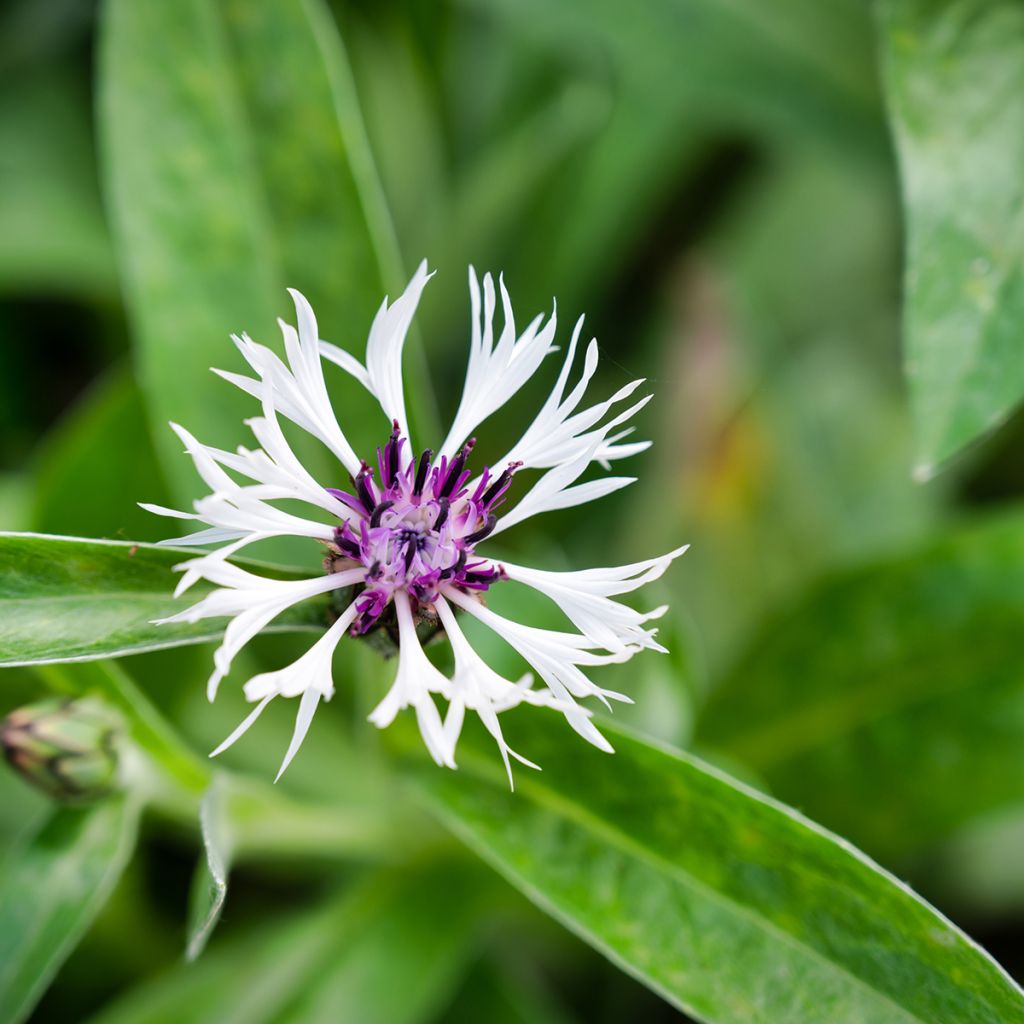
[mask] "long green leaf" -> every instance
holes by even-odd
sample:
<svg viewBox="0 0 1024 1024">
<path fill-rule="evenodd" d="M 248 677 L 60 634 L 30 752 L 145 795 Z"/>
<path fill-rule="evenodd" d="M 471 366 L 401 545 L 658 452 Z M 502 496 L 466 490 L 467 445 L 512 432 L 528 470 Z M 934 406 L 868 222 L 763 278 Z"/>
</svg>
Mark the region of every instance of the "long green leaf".
<svg viewBox="0 0 1024 1024">
<path fill-rule="evenodd" d="M 216 3 L 211 0 L 107 0 L 104 10 L 101 56 L 101 108 L 107 186 L 136 338 L 140 379 L 170 481 L 181 498 L 195 497 L 198 485 L 193 470 L 165 425 L 168 418 L 182 422 L 205 442 L 233 448 L 242 441 L 242 418 L 253 413 L 252 401 L 208 372 L 210 364 L 239 368 L 228 334 L 245 330 L 266 344 L 278 344 L 274 314 L 288 312 L 287 284 L 304 291 L 318 311 L 322 335 L 362 353 L 361 339 L 383 294 L 382 263 L 393 287 L 401 273 L 339 39 L 319 0 L 299 0 Z M 371 398 L 357 385 L 348 389 L 346 424 L 383 424 Z M 377 432 L 352 438 L 357 444 L 378 443 Z M 338 472 L 320 453 L 320 469 Z"/>
<path fill-rule="evenodd" d="M 0 666 L 96 659 L 213 640 L 222 633 L 226 620 L 213 619 L 194 624 L 179 623 L 156 626 L 151 621 L 187 607 L 190 598 L 173 599 L 176 576 L 171 567 L 193 553 L 154 546 L 33 534 L 0 533 Z M 313 600 L 283 614 L 272 627 L 279 630 L 313 628 L 324 623 L 325 604 Z M 190 600 L 196 600 L 209 590 L 197 585 Z M 292 578 L 293 573 L 276 571 L 281 578 Z"/>
<path fill-rule="evenodd" d="M 437 867 L 371 876 L 317 910 L 289 920 L 277 920 L 212 948 L 195 964 L 184 966 L 124 997 L 90 1021 L 94 1024 L 273 1024 L 293 1020 L 308 1024 L 325 1020 L 335 1024 L 403 1024 L 433 1019 L 471 950 L 482 893 L 474 871 Z"/>
<path fill-rule="evenodd" d="M 1024 191 L 1020 172 L 1024 161 L 1024 8 L 1015 0 L 885 0 L 879 6 L 891 117 L 900 158 L 908 229 L 905 331 L 906 364 L 917 431 L 917 476 L 929 478 L 940 463 L 1001 421 L 1024 398 L 1024 347 L 1020 343 L 1020 326 L 1024 316 Z"/>
<path fill-rule="evenodd" d="M 453 830 L 537 904 L 669 1001 L 703 1021 L 742 1024 L 937 1022 L 1002 1024 L 1024 1020 L 1024 994 L 980 948 L 902 884 L 853 848 L 790 809 L 756 793 L 697 760 L 609 728 L 617 752 L 612 757 L 580 745 L 562 723 L 533 714 L 506 727 L 510 743 L 545 767 L 542 775 L 520 770 L 515 793 L 510 793 L 496 754 L 473 741 L 461 752 L 459 774 L 432 772 L 422 783 L 429 802 Z"/>
<path fill-rule="evenodd" d="M 721 748 L 755 768 L 778 795 L 887 860 L 902 863 L 925 844 L 948 835 L 973 818 L 1024 800 L 1024 726 L 1018 709 L 1024 669 L 1020 654 L 1024 625 L 1024 519 L 1017 513 L 968 528 L 907 555 L 845 574 L 811 589 L 803 599 L 768 622 L 713 694 L 700 720 L 698 740 Z"/>
<path fill-rule="evenodd" d="M 24 1020 L 67 956 L 71 952 L 105 902 L 130 857 L 135 842 L 138 808 L 128 798 L 112 798 L 85 810 L 58 809 L 38 832 L 12 851 L 0 870 L 0 1021 L 9 1024 Z"/>
</svg>

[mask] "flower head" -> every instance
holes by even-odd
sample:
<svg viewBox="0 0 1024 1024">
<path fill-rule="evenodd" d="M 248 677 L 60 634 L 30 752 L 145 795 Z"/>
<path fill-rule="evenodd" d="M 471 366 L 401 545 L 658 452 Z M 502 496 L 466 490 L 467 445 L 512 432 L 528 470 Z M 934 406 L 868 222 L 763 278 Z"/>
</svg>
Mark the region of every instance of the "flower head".
<svg viewBox="0 0 1024 1024">
<path fill-rule="evenodd" d="M 204 530 L 165 543 L 220 547 L 180 564 L 179 595 L 202 578 L 216 587 L 203 600 L 164 621 L 193 621 L 212 616 L 230 616 L 207 690 L 212 701 L 237 652 L 286 608 L 320 593 L 347 595 L 342 612 L 305 655 L 289 666 L 251 678 L 243 689 L 256 708 L 213 754 L 235 743 L 274 697 L 300 697 L 295 729 L 281 772 L 298 751 L 319 701 L 333 696 L 332 656 L 341 639 L 385 628 L 399 645 L 397 677 L 369 719 L 380 728 L 389 725 L 403 708 L 413 707 L 427 750 L 438 764 L 454 768 L 456 744 L 467 709 L 475 711 L 498 745 L 508 770 L 511 757 L 536 768 L 505 744 L 497 715 L 523 702 L 562 712 L 571 727 L 600 749 L 611 751 L 580 698 L 628 701 L 628 697 L 593 684 L 583 668 L 627 660 L 644 648 L 662 650 L 649 623 L 666 609 L 639 612 L 613 599 L 658 577 L 685 548 L 635 564 L 565 573 L 532 569 L 487 557 L 488 539 L 537 513 L 581 505 L 628 485 L 634 478 L 609 475 L 578 483 L 591 464 L 603 466 L 646 449 L 650 442 L 625 441 L 632 429 L 624 425 L 648 398 L 621 407 L 643 382 L 633 382 L 598 404 L 582 406 L 599 357 L 595 340 L 588 344 L 579 379 L 569 388 L 582 328 L 578 320 L 554 388 L 532 424 L 508 453 L 474 471 L 474 430 L 521 389 L 555 348 L 556 315 L 536 318 L 518 335 L 508 293 L 499 281 L 504 325 L 495 338 L 496 293 L 490 274 L 480 283 L 471 269 L 472 332 L 466 382 L 452 426 L 440 448 L 412 448 L 403 393 L 402 354 L 410 322 L 429 276 L 424 262 L 396 303 L 383 302 L 370 330 L 365 363 L 320 338 L 313 311 L 303 296 L 293 289 L 298 328 L 281 321 L 286 361 L 245 335 L 233 339 L 255 376 L 215 371 L 262 403 L 262 415 L 248 421 L 259 447 L 229 452 L 203 445 L 182 427 L 172 424 L 211 492 L 187 513 L 145 504 L 152 512 L 204 523 Z M 330 403 L 324 374 L 325 361 L 349 373 L 378 400 L 391 426 L 372 460 L 361 459 L 347 440 Z M 294 535 L 319 541 L 326 550 L 325 574 L 304 581 L 266 578 L 229 562 L 230 557 L 257 540 Z M 577 632 L 527 627 L 495 613 L 484 602 L 485 592 L 507 580 L 534 588 L 560 607 Z M 536 686 L 531 675 L 512 681 L 496 673 L 477 655 L 458 622 L 458 612 L 477 620 L 517 650 L 543 683 Z M 322 442 L 338 460 L 351 481 L 348 488 L 329 487 L 306 471 L 286 439 L 278 417 L 290 420 Z M 447 635 L 455 659 L 450 679 L 427 659 L 417 627 L 424 623 Z M 522 470 L 541 473 L 508 509 Z M 297 500 L 312 510 L 310 519 L 275 503 Z"/>
</svg>

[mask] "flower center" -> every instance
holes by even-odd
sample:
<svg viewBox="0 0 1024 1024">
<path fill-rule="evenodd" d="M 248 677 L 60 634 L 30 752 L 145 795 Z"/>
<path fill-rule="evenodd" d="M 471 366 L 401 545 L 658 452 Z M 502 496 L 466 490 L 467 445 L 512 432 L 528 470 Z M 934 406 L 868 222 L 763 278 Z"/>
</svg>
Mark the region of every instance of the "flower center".
<svg viewBox="0 0 1024 1024">
<path fill-rule="evenodd" d="M 466 466 L 475 441 L 471 440 L 451 459 L 443 457 L 434 465 L 430 448 L 402 468 L 402 450 L 406 443 L 396 422 L 388 443 L 378 451 L 379 485 L 373 479 L 374 471 L 366 462 L 352 481 L 354 493 L 327 489 L 359 516 L 335 529 L 334 544 L 340 556 L 359 563 L 367 569 L 364 588 L 356 599 L 358 614 L 352 626 L 353 634 L 364 634 L 377 625 L 397 590 L 405 590 L 413 600 L 418 615 L 433 616 L 431 607 L 443 585 L 482 592 L 502 576 L 501 568 L 474 555 L 475 546 L 492 532 L 497 520 L 494 510 L 502 503 L 518 464 L 512 464 L 495 477 L 486 466 L 471 492 L 467 485 L 472 475 Z"/>
</svg>

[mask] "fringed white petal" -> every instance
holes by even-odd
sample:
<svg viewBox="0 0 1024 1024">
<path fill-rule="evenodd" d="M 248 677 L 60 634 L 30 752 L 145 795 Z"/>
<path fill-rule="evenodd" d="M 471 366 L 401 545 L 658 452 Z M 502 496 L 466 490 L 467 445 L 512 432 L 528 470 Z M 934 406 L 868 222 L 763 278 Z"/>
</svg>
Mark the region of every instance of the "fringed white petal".
<svg viewBox="0 0 1024 1024">
<path fill-rule="evenodd" d="M 666 609 L 662 606 L 644 614 L 616 601 L 611 597 L 633 591 L 661 576 L 675 558 L 687 550 L 685 545 L 664 556 L 630 565 L 600 570 L 604 577 L 596 579 L 588 572 L 556 572 L 527 568 L 502 561 L 502 566 L 509 579 L 523 583 L 542 593 L 557 604 L 580 632 L 596 645 L 612 652 L 620 652 L 636 646 L 665 651 L 644 624 L 660 616 Z"/>
<path fill-rule="evenodd" d="M 209 617 L 231 617 L 221 645 L 214 655 L 215 671 L 208 682 L 208 697 L 213 701 L 220 681 L 228 672 L 235 656 L 253 637 L 286 609 L 305 599 L 360 582 L 365 576 L 365 570 L 359 568 L 306 580 L 275 580 L 258 576 L 230 563 L 205 558 L 185 562 L 177 568 L 187 570 L 202 565 L 202 576 L 219 587 L 196 604 L 158 622 L 196 622 Z"/>
<path fill-rule="evenodd" d="M 599 438 L 573 459 L 546 471 L 509 512 L 499 518 L 493 533 L 498 533 L 533 516 L 544 512 L 571 507 L 590 502 L 635 482 L 634 477 L 606 477 L 573 486 L 594 460 L 595 454 L 600 444 Z"/>
<path fill-rule="evenodd" d="M 524 702 L 571 712 L 575 708 L 554 697 L 550 690 L 531 690 L 532 678 L 528 673 L 516 683 L 504 678 L 487 665 L 468 642 L 446 600 L 441 596 L 435 607 L 452 647 L 455 660 L 455 671 L 452 683 L 449 714 L 445 724 L 447 737 L 453 748 L 460 732 L 465 708 L 474 711 L 497 743 L 508 775 L 510 786 L 514 788 L 510 757 L 529 767 L 539 770 L 538 766 L 510 748 L 504 739 L 497 715 Z"/>
<path fill-rule="evenodd" d="M 367 345 L 366 368 L 371 392 L 375 395 L 389 420 L 397 420 L 404 436 L 409 437 L 404 398 L 402 367 L 403 352 L 409 328 L 424 289 L 433 274 L 428 272 L 426 259 L 420 264 L 402 296 L 389 306 L 385 298 L 371 327 Z"/>
<path fill-rule="evenodd" d="M 545 469 L 571 462 L 585 451 L 592 451 L 591 459 L 605 466 L 611 461 L 637 453 L 649 446 L 649 442 L 636 442 L 626 445 L 617 444 L 630 430 L 608 437 L 611 429 L 634 415 L 649 399 L 650 395 L 602 426 L 597 426 L 614 406 L 631 395 L 645 382 L 641 379 L 633 381 L 621 388 L 608 399 L 576 413 L 596 370 L 599 354 L 596 340 L 591 340 L 587 348 L 581 378 L 566 397 L 565 390 L 573 364 L 583 324 L 582 316 L 576 323 L 567 354 L 555 385 L 541 409 L 522 437 L 504 457 L 492 464 L 503 467 L 511 462 L 521 462 L 524 468 Z"/>
<path fill-rule="evenodd" d="M 215 756 L 234 743 L 253 723 L 269 702 L 277 696 L 292 697 L 301 695 L 293 736 L 275 782 L 279 779 L 296 754 L 308 730 L 320 699 L 329 700 L 333 695 L 332 660 L 336 648 L 355 616 L 356 612 L 353 602 L 325 634 L 303 655 L 290 665 L 277 671 L 262 673 L 249 680 L 243 689 L 249 702 L 257 702 L 257 706 L 242 723 L 210 756 Z"/>
<path fill-rule="evenodd" d="M 444 592 L 446 599 L 481 621 L 521 654 L 547 684 L 553 694 L 564 706 L 562 710 L 571 727 L 595 746 L 610 752 L 612 748 L 594 725 L 587 710 L 576 705 L 575 698 L 596 697 L 608 706 L 609 699 L 632 703 L 627 696 L 601 688 L 592 683 L 580 669 L 579 665 L 599 665 L 627 661 L 640 647 L 630 647 L 620 652 L 607 654 L 595 654 L 590 648 L 597 646 L 584 636 L 524 626 L 498 615 L 475 599 L 449 586 Z"/>
<path fill-rule="evenodd" d="M 369 720 L 380 729 L 390 725 L 400 710 L 410 706 L 414 706 L 421 735 L 431 756 L 438 765 L 455 768 L 454 747 L 445 731 L 437 707 L 431 694 L 436 693 L 446 698 L 450 698 L 451 682 L 430 662 L 423 650 L 417 635 L 408 597 L 403 591 L 397 591 L 394 600 L 399 629 L 399 644 L 398 669 L 394 683 L 384 698 L 370 714 Z"/>
<path fill-rule="evenodd" d="M 323 374 L 319 335 L 315 316 L 305 297 L 297 290 L 289 289 L 296 311 L 298 330 L 282 320 L 278 321 L 285 345 L 287 364 L 268 348 L 255 342 L 245 334 L 232 337 L 240 352 L 257 375 L 259 380 L 220 370 L 214 371 L 244 391 L 260 399 L 270 390 L 274 406 L 282 414 L 325 444 L 351 473 L 358 471 L 359 460 L 339 425 L 331 404 Z"/>
<path fill-rule="evenodd" d="M 471 345 L 463 393 L 450 432 L 437 454 L 451 458 L 476 427 L 510 400 L 535 373 L 546 355 L 555 350 L 553 340 L 557 324 L 555 308 L 545 325 L 542 316 L 537 316 L 517 338 L 511 302 L 503 281 L 499 279 L 504 319 L 502 332 L 495 344 L 493 325 L 495 298 L 493 279 L 489 273 L 484 276 L 484 303 L 481 317 L 480 289 L 475 272 L 471 266 L 469 276 L 472 309 Z"/>
</svg>

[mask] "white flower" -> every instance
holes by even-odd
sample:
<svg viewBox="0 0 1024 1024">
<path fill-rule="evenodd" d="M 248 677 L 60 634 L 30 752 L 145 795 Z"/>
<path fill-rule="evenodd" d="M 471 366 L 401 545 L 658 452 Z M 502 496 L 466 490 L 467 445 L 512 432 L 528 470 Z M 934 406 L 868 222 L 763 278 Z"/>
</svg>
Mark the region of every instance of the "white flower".
<svg viewBox="0 0 1024 1024">
<path fill-rule="evenodd" d="M 144 504 L 158 514 L 195 520 L 206 527 L 172 545 L 221 546 L 183 562 L 177 595 L 204 579 L 216 587 L 203 600 L 163 621 L 194 621 L 213 616 L 230 617 L 207 690 L 212 701 L 237 652 L 286 609 L 303 600 L 337 590 L 352 595 L 338 618 L 294 664 L 250 678 L 243 691 L 256 708 L 212 754 L 234 744 L 275 697 L 301 697 L 295 728 L 281 773 L 299 750 L 320 700 L 333 696 L 332 654 L 347 632 L 356 636 L 384 626 L 399 639 L 397 677 L 369 719 L 383 729 L 405 708 L 413 707 L 426 748 L 437 764 L 456 768 L 456 745 L 467 708 L 477 714 L 497 743 L 511 781 L 510 757 L 536 768 L 506 745 L 497 716 L 522 702 L 555 710 L 582 736 L 603 750 L 612 751 L 581 699 L 629 701 L 627 696 L 595 686 L 583 669 L 626 660 L 645 648 L 662 651 L 649 624 L 666 608 L 641 613 L 613 599 L 659 577 L 685 546 L 658 558 L 619 567 L 555 572 L 496 562 L 477 550 L 488 536 L 542 512 L 581 505 L 634 482 L 632 477 L 606 476 L 579 483 L 586 471 L 643 451 L 650 442 L 623 442 L 632 428 L 621 428 L 649 399 L 622 406 L 643 382 L 635 380 L 602 402 L 583 406 L 599 358 L 596 342 L 588 344 L 580 378 L 567 393 L 582 328 L 580 318 L 553 389 L 534 421 L 508 453 L 474 478 L 467 466 L 475 442 L 469 435 L 522 388 L 554 349 L 557 315 L 539 316 L 517 335 L 509 295 L 499 280 L 504 325 L 496 340 L 494 280 L 470 273 L 472 324 L 469 361 L 462 397 L 448 436 L 437 452 L 413 450 L 409 437 L 402 378 L 402 352 L 411 321 L 429 275 L 424 262 L 395 304 L 382 303 L 369 334 L 365 363 L 321 339 L 313 311 L 302 295 L 292 289 L 298 329 L 281 321 L 286 360 L 244 335 L 233 339 L 255 376 L 215 371 L 261 402 L 262 415 L 247 421 L 259 447 L 228 452 L 203 445 L 179 425 L 172 424 L 210 491 L 189 513 Z M 324 360 L 342 368 L 376 397 L 392 427 L 373 468 L 356 454 L 335 417 L 324 376 Z M 227 560 L 253 542 L 280 536 L 310 537 L 328 548 L 327 574 L 306 580 L 278 580 L 257 575 Z M 490 586 L 528 585 L 554 602 L 578 633 L 528 627 L 498 615 L 483 603 Z M 347 470 L 353 488 L 348 492 L 326 487 L 303 467 L 284 436 L 278 417 L 282 415 L 322 442 Z M 456 617 L 456 610 L 476 619 L 513 647 L 537 674 L 512 681 L 493 671 L 472 648 Z M 450 679 L 423 652 L 416 627 L 422 619 L 436 624 L 451 642 L 456 667 Z M 539 470 L 539 477 L 506 514 L 498 515 L 518 469 Z"/>
</svg>

